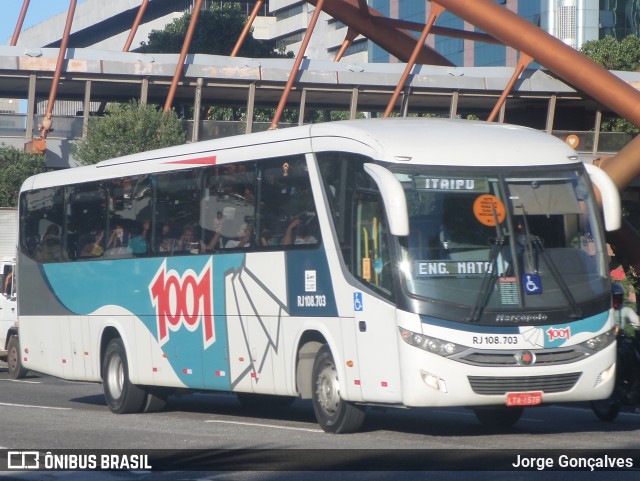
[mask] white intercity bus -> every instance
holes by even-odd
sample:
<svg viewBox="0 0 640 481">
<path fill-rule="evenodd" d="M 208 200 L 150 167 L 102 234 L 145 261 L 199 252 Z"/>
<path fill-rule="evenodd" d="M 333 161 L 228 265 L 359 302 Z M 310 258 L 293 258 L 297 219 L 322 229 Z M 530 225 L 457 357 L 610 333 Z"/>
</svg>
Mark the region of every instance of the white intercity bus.
<svg viewBox="0 0 640 481">
<path fill-rule="evenodd" d="M 18 307 L 21 360 L 25 368 L 71 380 L 103 382 L 107 405 L 115 414 L 160 410 L 173 391 L 185 389 L 234 392 L 246 405 L 283 406 L 297 398 L 311 399 L 318 423 L 326 432 L 351 432 L 361 427 L 367 405 L 390 407 L 467 406 L 484 424 L 515 424 L 526 406 L 607 398 L 613 388 L 616 352 L 604 231 L 620 227 L 620 198 L 611 180 L 598 168 L 582 163 L 573 149 L 552 136 L 528 128 L 462 120 L 413 118 L 360 120 L 317 124 L 201 142 L 130 155 L 89 166 L 31 176 L 21 188 L 18 269 Z M 601 191 L 602 211 L 595 199 L 593 185 Z"/>
</svg>

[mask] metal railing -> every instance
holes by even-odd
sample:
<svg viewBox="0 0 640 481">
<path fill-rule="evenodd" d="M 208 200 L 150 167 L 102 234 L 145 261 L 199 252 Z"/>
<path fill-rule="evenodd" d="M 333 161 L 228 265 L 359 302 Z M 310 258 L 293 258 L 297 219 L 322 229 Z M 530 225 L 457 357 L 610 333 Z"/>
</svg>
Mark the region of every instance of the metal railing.
<svg viewBox="0 0 640 481">
<path fill-rule="evenodd" d="M 578 139 L 577 152 L 598 154 L 602 153 L 611 154 L 616 153 L 629 143 L 635 136 L 634 134 L 619 132 L 599 132 L 597 151 L 593 150 L 596 139 L 595 131 L 574 131 L 554 130 L 551 134 L 565 141 L 571 135 L 575 135 Z M 34 115 L 33 131 L 27 135 L 26 129 L 27 121 L 27 114 L 0 114 L 0 142 L 5 138 L 23 138 L 29 140 L 40 135 L 36 125 L 42 122 L 44 115 Z M 244 134 L 247 130 L 247 121 L 239 121 L 201 120 L 199 127 L 199 140 L 206 140 Z M 55 139 L 79 140 L 83 138 L 83 117 L 77 116 L 55 116 L 54 131 L 49 134 L 48 138 Z M 187 141 L 192 141 L 194 120 L 182 120 Z M 270 126 L 269 122 L 254 122 L 252 124 L 252 132 L 266 131 Z M 279 128 L 294 126 L 296 124 L 280 123 Z"/>
</svg>

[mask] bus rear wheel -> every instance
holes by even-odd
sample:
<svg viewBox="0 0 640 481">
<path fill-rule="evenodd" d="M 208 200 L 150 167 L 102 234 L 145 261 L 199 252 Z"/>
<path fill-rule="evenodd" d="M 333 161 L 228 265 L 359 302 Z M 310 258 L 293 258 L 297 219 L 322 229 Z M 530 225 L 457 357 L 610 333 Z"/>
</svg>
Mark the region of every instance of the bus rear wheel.
<svg viewBox="0 0 640 481">
<path fill-rule="evenodd" d="M 146 391 L 130 382 L 128 371 L 128 364 L 126 354 L 122 340 L 119 337 L 111 340 L 107 346 L 103 360 L 102 372 L 104 393 L 108 407 L 113 413 L 120 414 L 141 412 L 145 406 L 146 396 Z"/>
<path fill-rule="evenodd" d="M 318 352 L 315 359 L 313 369 L 313 394 L 312 399 L 315 416 L 321 428 L 326 432 L 338 434 L 343 433 L 355 432 L 361 427 L 365 417 L 365 408 L 342 399 L 340 395 L 340 384 L 334 359 L 328 346 L 324 345 Z"/>
<path fill-rule="evenodd" d="M 12 379 L 21 379 L 26 377 L 27 371 L 22 365 L 20 353 L 19 339 L 14 335 L 12 335 L 9 340 L 8 347 L 7 363 L 9 376 Z"/>
</svg>

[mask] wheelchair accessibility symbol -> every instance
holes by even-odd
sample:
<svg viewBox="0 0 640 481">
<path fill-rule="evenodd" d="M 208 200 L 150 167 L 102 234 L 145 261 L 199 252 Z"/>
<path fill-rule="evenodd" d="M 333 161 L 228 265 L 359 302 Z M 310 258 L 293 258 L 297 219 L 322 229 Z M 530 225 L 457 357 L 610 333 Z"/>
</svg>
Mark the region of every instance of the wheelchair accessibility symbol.
<svg viewBox="0 0 640 481">
<path fill-rule="evenodd" d="M 361 292 L 357 292 L 355 293 L 354 294 L 354 311 L 363 311 L 363 301 L 362 294 Z"/>
<path fill-rule="evenodd" d="M 541 279 L 539 274 L 524 274 L 522 277 L 522 284 L 524 288 L 525 293 L 529 295 L 536 295 L 542 293 L 542 286 Z"/>
</svg>

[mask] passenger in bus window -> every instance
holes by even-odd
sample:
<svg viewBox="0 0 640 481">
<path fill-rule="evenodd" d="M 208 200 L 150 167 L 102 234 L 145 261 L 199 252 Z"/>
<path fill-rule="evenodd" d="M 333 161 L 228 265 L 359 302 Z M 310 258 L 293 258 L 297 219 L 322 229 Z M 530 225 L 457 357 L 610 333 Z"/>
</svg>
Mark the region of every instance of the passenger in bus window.
<svg viewBox="0 0 640 481">
<path fill-rule="evenodd" d="M 263 229 L 260 238 L 260 242 L 262 246 L 267 246 L 265 247 L 277 245 L 277 241 L 276 243 L 273 233 L 270 229 Z"/>
<path fill-rule="evenodd" d="M 215 231 L 211 239 L 208 242 L 200 241 L 202 251 L 210 252 L 222 247 L 222 234 L 220 230 Z"/>
<path fill-rule="evenodd" d="M 226 242 L 225 247 L 226 249 L 231 248 L 245 248 L 251 246 L 251 234 L 252 230 L 248 224 L 244 223 L 240 228 L 238 235 L 238 239 L 231 239 Z"/>
<path fill-rule="evenodd" d="M 127 249 L 129 240 L 129 235 L 125 231 L 121 224 L 116 224 L 110 236 L 106 247 L 107 251 L 106 250 L 107 254 L 114 255 L 126 253 Z"/>
<path fill-rule="evenodd" d="M 176 239 L 172 237 L 172 229 L 170 223 L 167 222 L 163 223 L 161 232 L 159 238 L 157 251 L 163 253 L 167 253 L 172 254 L 175 248 Z"/>
<path fill-rule="evenodd" d="M 175 252 L 182 253 L 199 254 L 199 245 L 195 237 L 193 227 L 189 226 L 185 226 L 181 235 L 176 244 Z"/>
<path fill-rule="evenodd" d="M 296 217 L 290 223 L 281 241 L 281 245 L 288 245 L 295 244 L 299 245 L 304 244 L 316 244 L 318 241 L 316 237 L 310 232 L 309 223 L 311 219 L 307 220 L 300 217 Z"/>
<path fill-rule="evenodd" d="M 97 229 L 93 229 L 89 234 L 82 246 L 80 252 L 79 257 L 85 258 L 96 257 L 100 257 L 104 252 L 102 245 L 104 234 L 103 230 L 98 231 Z"/>
<path fill-rule="evenodd" d="M 36 254 L 36 260 L 42 262 L 55 262 L 69 259 L 62 246 L 59 227 L 54 224 L 48 225 L 48 227 L 43 237 L 42 242 Z"/>
<path fill-rule="evenodd" d="M 148 254 L 148 236 L 150 225 L 150 221 L 145 219 L 141 225 L 135 227 L 133 231 L 133 235 L 129 241 L 128 246 L 131 250 L 131 253 L 135 256 L 144 256 Z"/>
<path fill-rule="evenodd" d="M 225 218 L 222 211 L 217 211 L 216 217 L 213 221 L 213 234 L 207 242 L 208 234 L 203 234 L 201 237 L 201 248 L 203 251 L 210 252 L 223 247 L 223 243 L 222 234 L 225 221 Z M 208 233 L 212 232 L 209 229 Z"/>
</svg>

